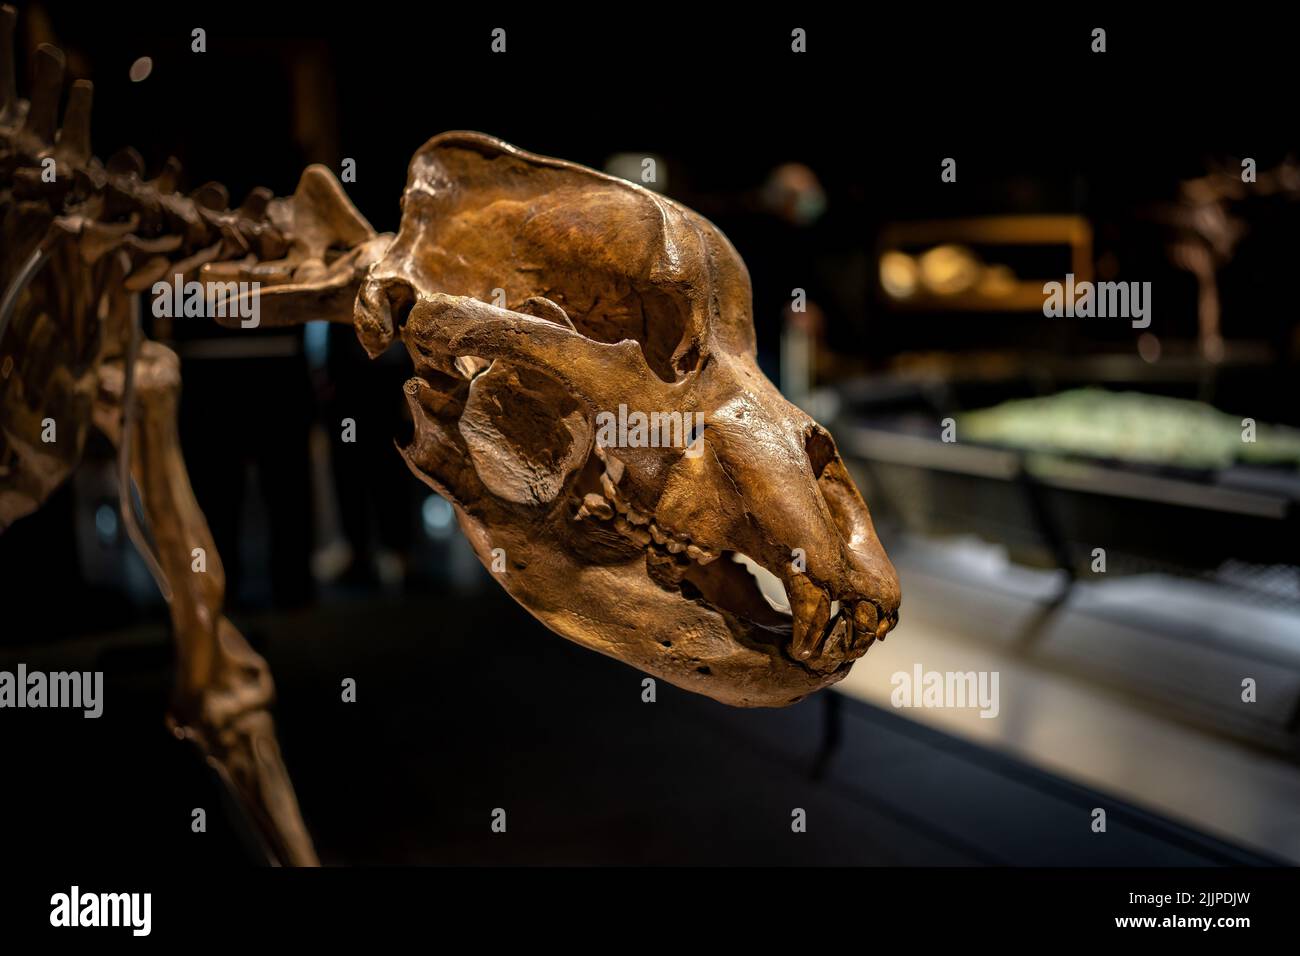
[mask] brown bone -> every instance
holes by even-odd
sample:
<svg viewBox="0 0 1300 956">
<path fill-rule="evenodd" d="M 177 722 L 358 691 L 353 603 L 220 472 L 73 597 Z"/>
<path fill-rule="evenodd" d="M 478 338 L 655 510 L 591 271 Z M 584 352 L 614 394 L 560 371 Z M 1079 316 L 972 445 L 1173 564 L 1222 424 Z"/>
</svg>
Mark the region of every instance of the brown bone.
<svg viewBox="0 0 1300 956">
<path fill-rule="evenodd" d="M 406 388 L 416 430 L 404 453 L 414 472 L 452 500 L 477 554 L 516 599 L 548 626 L 572 640 L 729 704 L 781 706 L 833 682 L 897 621 L 898 581 L 830 436 L 780 395 L 756 366 L 748 273 L 733 247 L 712 224 L 680 205 L 634 185 L 573 164 L 530 154 L 482 134 L 455 132 L 433 138 L 411 160 L 399 234 L 367 276 L 358 297 L 355 321 L 362 343 L 376 355 L 400 335 L 417 366 Z M 598 422 L 622 406 L 645 413 L 704 416 L 698 455 L 680 447 L 597 447 Z M 745 565 L 766 568 L 770 602 Z"/>
<path fill-rule="evenodd" d="M 55 129 L 65 58 L 51 46 L 38 50 L 33 101 L 19 100 L 13 80 L 13 9 L 0 6 L 0 213 L 4 226 L 0 284 L 11 307 L 0 330 L 0 529 L 39 506 L 75 467 L 92 423 L 118 443 L 120 462 L 138 483 L 155 544 L 138 535 L 171 607 L 179 655 L 172 725 L 207 753 L 279 862 L 315 862 L 268 715 L 271 674 L 222 613 L 221 565 L 189 487 L 173 424 L 180 379 L 174 354 L 139 337 L 126 295 L 174 272 L 211 281 L 258 281 L 263 325 L 350 320 L 372 356 L 400 337 L 417 367 L 405 390 L 416 427 L 402 453 L 416 474 L 451 500 L 472 546 L 513 597 L 558 634 L 683 686 L 736 705 L 784 705 L 833 682 L 898 620 L 899 584 L 831 437 L 779 394 L 756 366 L 749 277 L 735 249 L 711 223 L 668 199 L 577 165 L 530 154 L 478 133 L 446 133 L 426 143 L 411 162 L 399 236 L 376 235 L 326 168 L 311 166 L 286 200 L 257 189 L 234 211 L 220 183 L 182 196 L 174 160 L 148 181 L 139 155 L 126 149 L 105 166 L 90 151 L 90 83 L 74 83 L 61 132 Z M 658 441 L 609 439 L 608 417 L 626 411 L 669 419 Z M 196 546 L 208 552 L 213 571 L 197 577 L 188 563 Z M 50 447 L 38 439 L 44 418 L 57 419 L 62 440 Z M 58 174 L 51 184 L 39 172 L 52 156 Z"/>
</svg>

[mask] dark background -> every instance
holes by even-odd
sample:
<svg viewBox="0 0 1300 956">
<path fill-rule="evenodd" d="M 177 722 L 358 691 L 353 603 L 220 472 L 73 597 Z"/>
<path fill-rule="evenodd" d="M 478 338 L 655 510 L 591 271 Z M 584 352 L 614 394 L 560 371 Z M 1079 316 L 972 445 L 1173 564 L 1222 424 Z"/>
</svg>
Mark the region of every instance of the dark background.
<svg viewBox="0 0 1300 956">
<path fill-rule="evenodd" d="M 1018 316 L 990 322 L 946 315 L 893 316 L 880 305 L 874 277 L 874 236 L 888 222 L 989 213 L 1052 212 L 1084 214 L 1125 274 L 1158 278 L 1171 341 L 1195 336 L 1193 283 L 1168 265 L 1158 228 L 1133 213 L 1216 161 L 1252 154 L 1266 170 L 1295 147 L 1293 84 L 1285 76 L 1287 31 L 1252 12 L 1247 26 L 1095 12 L 1085 18 L 996 10 L 968 12 L 707 15 L 695 8 L 612 6 L 470 16 L 430 6 L 367 4 L 349 8 L 183 10 L 123 3 L 110 9 L 20 5 L 20 57 L 30 30 L 68 52 L 70 74 L 95 81 L 95 153 L 134 146 L 152 173 L 169 154 L 183 161 L 189 189 L 219 179 L 236 203 L 257 184 L 289 195 L 306 163 L 358 163 L 348 194 L 379 231 L 396 231 L 408 157 L 443 129 L 480 129 L 529 150 L 601 168 L 614 152 L 651 152 L 665 159 L 669 194 L 717 221 L 751 269 L 763 365 L 775 374 L 782 309 L 801 286 L 825 313 L 828 346 L 866 373 L 911 350 L 1022 347 L 1066 353 L 1130 349 L 1128 329 L 1061 327 Z M 776 714 L 740 715 L 662 687 L 664 703 L 647 722 L 635 672 L 563 644 L 478 576 L 451 578 L 455 542 L 418 539 L 423 491 L 396 458 L 402 366 L 368 363 L 346 327 L 330 330 L 328 367 L 312 369 L 304 358 L 185 363 L 182 432 L 191 473 L 231 576 L 231 614 L 278 674 L 281 739 L 307 818 L 326 862 L 1230 862 L 1237 852 L 1135 813 L 1132 832 L 1095 860 L 1092 847 L 1041 843 L 1041 830 L 968 840 L 960 834 L 998 819 L 1011 787 L 1050 822 L 1096 799 L 1024 768 L 926 735 L 895 716 L 858 708 L 846 745 L 857 757 L 826 770 L 823 702 Z M 69 487 L 0 538 L 1 645 L 93 661 L 112 673 L 108 700 L 128 702 L 100 722 L 32 714 L 7 722 L 5 816 L 26 821 L 17 850 L 166 860 L 244 859 L 235 825 L 210 812 L 210 839 L 197 845 L 188 830 L 188 808 L 218 799 L 201 766 L 162 732 L 170 655 L 164 614 L 119 537 L 121 581 L 85 582 L 76 536 L 78 501 Z M 384 591 L 360 564 L 325 588 L 312 581 L 308 429 L 360 407 L 372 439 L 357 462 L 332 472 L 363 549 L 378 543 L 412 553 L 403 589 Z M 1250 238 L 1253 254 L 1222 278 L 1245 333 L 1276 345 L 1277 363 L 1227 402 L 1266 402 L 1274 420 L 1296 422 L 1292 221 L 1265 218 Z M 810 166 L 826 190 L 826 214 L 801 228 L 764 213 L 757 197 L 773 167 L 794 160 Z M 915 747 L 938 756 L 890 795 L 851 768 L 907 766 Z M 529 838 L 494 847 L 479 816 L 502 804 Z M 835 825 L 787 843 L 789 805 L 811 805 Z M 999 781 L 965 802 L 965 823 L 950 798 L 965 773 Z M 337 705 L 339 675 L 360 678 L 360 716 Z M 126 71 L 139 55 L 154 62 L 148 80 L 131 84 Z M 790 27 L 808 29 L 809 53 L 790 54 Z M 1090 29 L 1108 28 L 1108 53 L 1089 53 Z M 491 28 L 507 28 L 508 54 L 489 53 Z M 940 183 L 939 161 L 958 158 L 958 183 Z M 190 53 L 192 27 L 207 29 L 207 53 Z M 254 487 L 261 511 L 240 511 Z"/>
</svg>

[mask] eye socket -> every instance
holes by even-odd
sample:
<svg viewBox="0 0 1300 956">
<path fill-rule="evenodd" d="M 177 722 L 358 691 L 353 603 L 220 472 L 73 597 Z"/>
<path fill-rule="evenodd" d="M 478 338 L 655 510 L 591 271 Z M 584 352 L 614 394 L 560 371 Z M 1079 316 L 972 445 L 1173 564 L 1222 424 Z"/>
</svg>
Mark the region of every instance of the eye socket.
<svg viewBox="0 0 1300 956">
<path fill-rule="evenodd" d="M 698 342 L 683 344 L 692 320 L 690 309 L 680 295 L 659 289 L 636 286 L 629 291 L 624 289 L 597 290 L 584 298 L 592 298 L 589 302 L 565 300 L 556 290 L 557 301 L 565 309 L 577 332 L 594 341 L 613 344 L 630 339 L 637 342 L 651 371 L 663 382 L 672 383 L 697 370 L 703 360 Z"/>
</svg>

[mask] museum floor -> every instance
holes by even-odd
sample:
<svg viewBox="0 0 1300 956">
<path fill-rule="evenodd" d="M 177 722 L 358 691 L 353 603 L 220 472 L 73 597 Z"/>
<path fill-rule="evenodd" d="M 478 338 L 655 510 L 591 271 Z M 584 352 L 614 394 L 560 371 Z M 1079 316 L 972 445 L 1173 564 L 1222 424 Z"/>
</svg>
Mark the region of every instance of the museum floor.
<svg viewBox="0 0 1300 956">
<path fill-rule="evenodd" d="M 487 597 L 422 595 L 387 601 L 354 601 L 292 614 L 270 614 L 238 620 L 268 657 L 278 680 L 281 741 L 306 818 L 325 863 L 540 864 L 1062 864 L 1139 865 L 1262 863 L 1271 860 L 1001 753 L 854 698 L 857 693 L 825 695 L 784 711 L 735 711 L 660 683 L 655 704 L 641 702 L 641 674 L 548 634 L 495 590 Z M 238 860 L 245 853 L 224 814 L 210 811 L 207 834 L 190 833 L 191 808 L 216 806 L 221 796 L 199 761 L 166 734 L 161 721 L 171 659 L 162 625 L 45 645 L 4 648 L 5 659 L 52 668 L 105 669 L 107 705 L 102 719 L 50 727 L 6 741 L 5 763 L 26 785 L 4 788 L 0 803 L 11 826 L 10 852 L 66 859 L 202 863 Z M 1106 835 L 1090 832 L 1090 813 L 1097 806 L 1109 809 Z M 357 679 L 357 703 L 340 702 L 340 681 Z M 491 833 L 490 813 L 507 809 L 507 833 Z M 807 810 L 807 833 L 791 832 L 792 809 Z"/>
</svg>

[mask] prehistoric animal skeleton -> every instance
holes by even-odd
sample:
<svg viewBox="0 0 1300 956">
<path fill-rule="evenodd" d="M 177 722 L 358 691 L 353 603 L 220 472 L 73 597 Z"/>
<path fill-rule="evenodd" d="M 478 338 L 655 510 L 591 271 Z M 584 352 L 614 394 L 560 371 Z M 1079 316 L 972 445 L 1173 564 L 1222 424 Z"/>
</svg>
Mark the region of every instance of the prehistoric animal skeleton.
<svg viewBox="0 0 1300 956">
<path fill-rule="evenodd" d="M 749 277 L 735 249 L 713 225 L 670 199 L 574 164 L 537 156 L 478 133 L 445 133 L 424 144 L 410 164 L 398 236 L 376 235 L 325 167 L 311 166 L 289 199 L 258 190 L 234 211 L 214 184 L 186 197 L 175 192 L 175 167 L 146 181 L 139 158 L 128 151 L 102 165 L 89 150 L 90 83 L 73 83 L 61 132 L 56 130 L 64 58 L 52 47 L 38 49 L 31 103 L 16 99 L 12 56 L 13 10 L 5 7 L 0 18 L 0 199 L 4 241 L 0 312 L 0 529 L 37 508 L 77 465 L 88 428 L 99 427 L 118 447 L 123 519 L 169 601 L 178 655 L 171 725 L 202 748 L 250 814 L 274 859 L 297 865 L 316 861 L 267 712 L 274 690 L 267 666 L 223 614 L 224 574 L 180 457 L 176 425 L 180 364 L 172 351 L 141 336 L 135 294 L 176 273 L 201 281 L 259 281 L 262 325 L 350 321 L 372 357 L 400 337 L 417 368 L 405 387 L 415 432 L 401 451 L 414 473 L 449 500 L 474 550 L 511 595 L 544 624 L 573 641 L 730 705 L 782 707 L 834 682 L 896 623 L 900 595 L 896 576 L 830 435 L 781 396 L 756 366 Z M 672 446 L 617 447 L 596 441 L 595 419 L 620 407 L 704 417 L 694 456 Z M 150 539 L 133 511 L 131 481 L 137 484 Z M 192 571 L 193 548 L 208 553 L 206 573 Z M 57 422 L 57 442 L 41 442 L 46 419 Z"/>
</svg>

